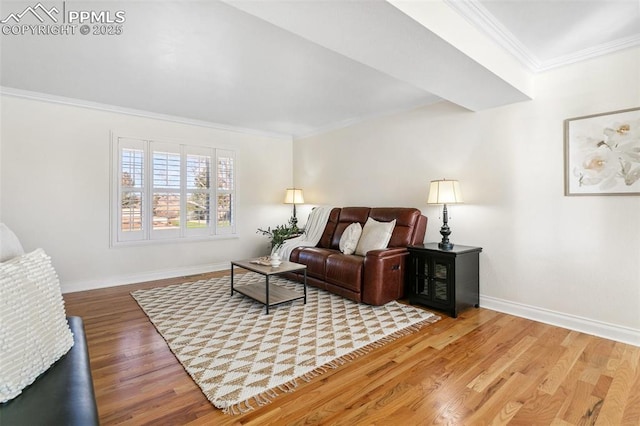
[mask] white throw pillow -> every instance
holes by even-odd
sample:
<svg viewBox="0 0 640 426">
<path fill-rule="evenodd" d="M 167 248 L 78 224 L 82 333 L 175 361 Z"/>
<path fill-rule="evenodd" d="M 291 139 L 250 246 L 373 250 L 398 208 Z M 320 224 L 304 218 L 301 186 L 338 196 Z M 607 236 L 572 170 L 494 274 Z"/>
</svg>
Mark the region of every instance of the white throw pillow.
<svg viewBox="0 0 640 426">
<path fill-rule="evenodd" d="M 4 223 L 0 223 L 0 262 L 4 262 L 15 257 L 20 256 L 24 254 L 23 248 L 18 238 Z"/>
<path fill-rule="evenodd" d="M 386 248 L 390 240 L 396 223 L 395 219 L 390 222 L 379 222 L 369 217 L 362 231 L 362 234 L 358 243 L 355 253 L 356 254 L 364 256 L 368 251 Z"/>
<path fill-rule="evenodd" d="M 0 403 L 13 399 L 62 356 L 73 346 L 73 336 L 67 322 L 58 278 L 49 258 L 41 248 L 0 264 L 0 361 Z"/>
<path fill-rule="evenodd" d="M 339 248 L 342 253 L 349 255 L 354 253 L 361 235 L 362 233 L 362 227 L 359 222 L 354 222 L 347 227 L 343 233 L 339 242 Z"/>
</svg>

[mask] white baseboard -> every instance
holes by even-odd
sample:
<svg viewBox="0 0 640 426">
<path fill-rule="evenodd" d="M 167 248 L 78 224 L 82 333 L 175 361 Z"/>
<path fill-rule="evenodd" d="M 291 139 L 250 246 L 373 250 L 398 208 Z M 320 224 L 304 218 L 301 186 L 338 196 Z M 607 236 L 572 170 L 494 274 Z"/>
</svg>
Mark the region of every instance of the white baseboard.
<svg viewBox="0 0 640 426">
<path fill-rule="evenodd" d="M 68 282 L 61 282 L 62 293 L 69 293 L 73 292 L 91 290 L 109 287 L 124 285 L 184 276 L 195 275 L 209 272 L 225 270 L 230 268 L 229 262 L 222 262 L 222 263 L 194 266 L 182 268 L 154 271 L 111 277 L 107 279 L 99 280 Z"/>
<path fill-rule="evenodd" d="M 624 343 L 636 346 L 640 346 L 640 330 L 599 321 L 528 305 L 488 296 L 480 295 L 480 306 L 489 309 L 529 319 L 540 322 L 573 330 L 597 336 Z"/>
</svg>

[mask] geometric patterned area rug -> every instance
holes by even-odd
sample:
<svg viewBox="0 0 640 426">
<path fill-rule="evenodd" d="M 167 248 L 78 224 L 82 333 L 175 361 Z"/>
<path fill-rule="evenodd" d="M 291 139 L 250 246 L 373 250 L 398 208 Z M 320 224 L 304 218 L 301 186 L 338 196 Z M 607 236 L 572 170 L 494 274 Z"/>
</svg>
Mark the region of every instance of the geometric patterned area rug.
<svg viewBox="0 0 640 426">
<path fill-rule="evenodd" d="M 437 316 L 424 310 L 394 302 L 381 306 L 360 304 L 311 286 L 307 286 L 307 304 L 299 300 L 271 307 L 269 315 L 265 314 L 265 306 L 236 292 L 230 296 L 230 277 L 226 277 L 137 291 L 131 293 L 185 369 L 212 404 L 226 413 L 237 414 L 268 403 L 280 393 L 293 391 L 301 379 L 307 381 L 331 368 L 335 368 L 383 344 L 438 320 Z M 243 285 L 264 280 L 263 276 L 253 273 L 235 274 L 234 285 Z M 270 283 L 302 291 L 302 285 L 280 277 L 271 276 Z"/>
</svg>

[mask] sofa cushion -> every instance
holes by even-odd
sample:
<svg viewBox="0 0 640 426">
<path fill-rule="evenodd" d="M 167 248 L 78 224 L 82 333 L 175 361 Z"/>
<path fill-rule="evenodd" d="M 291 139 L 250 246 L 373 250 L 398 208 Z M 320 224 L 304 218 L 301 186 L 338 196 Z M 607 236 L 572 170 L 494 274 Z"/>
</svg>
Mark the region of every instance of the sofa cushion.
<svg viewBox="0 0 640 426">
<path fill-rule="evenodd" d="M 0 353 L 0 403 L 14 398 L 73 346 L 73 337 L 66 320 L 65 311 L 58 278 L 49 258 L 41 248 L 0 264 Z"/>
<path fill-rule="evenodd" d="M 339 243 L 342 235 L 348 226 L 355 222 L 359 222 L 363 227 L 368 218 L 371 209 L 368 207 L 345 207 L 340 210 L 340 214 L 338 222 L 336 225 L 331 245 L 331 248 L 339 250 Z"/>
<path fill-rule="evenodd" d="M 0 262 L 4 262 L 13 258 L 24 254 L 23 248 L 19 240 L 15 234 L 4 224 L 0 222 Z"/>
<path fill-rule="evenodd" d="M 326 281 L 357 293 L 361 292 L 363 274 L 364 258 L 360 256 L 339 254 L 333 254 L 328 257 L 326 261 Z"/>
<path fill-rule="evenodd" d="M 346 228 L 340 240 L 339 247 L 340 251 L 345 254 L 349 255 L 354 253 L 361 235 L 362 233 L 362 227 L 359 222 L 354 222 Z"/>
<path fill-rule="evenodd" d="M 307 274 L 312 277 L 323 279 L 325 278 L 325 265 L 327 257 L 336 252 L 333 250 L 314 247 L 305 247 L 299 251 L 297 262 L 307 266 Z"/>
<path fill-rule="evenodd" d="M 371 208 L 370 217 L 380 222 L 388 222 L 395 219 L 396 223 L 390 240 L 388 244 L 389 247 L 405 247 L 412 244 L 412 238 L 415 232 L 415 227 L 418 225 L 421 214 L 420 210 L 413 208 L 402 208 L 385 207 L 381 208 Z M 420 244 L 422 239 L 423 235 L 420 239 Z"/>
<path fill-rule="evenodd" d="M 330 213 L 328 221 L 321 238 L 317 246 L 321 248 L 331 248 L 332 241 L 335 231 L 335 229 L 338 223 L 341 210 L 340 208 L 334 208 Z"/>
<path fill-rule="evenodd" d="M 369 217 L 363 228 L 362 234 L 358 243 L 355 253 L 362 256 L 366 255 L 367 251 L 382 249 L 386 248 L 391 237 L 396 221 L 395 219 L 390 222 L 379 222 Z"/>
</svg>

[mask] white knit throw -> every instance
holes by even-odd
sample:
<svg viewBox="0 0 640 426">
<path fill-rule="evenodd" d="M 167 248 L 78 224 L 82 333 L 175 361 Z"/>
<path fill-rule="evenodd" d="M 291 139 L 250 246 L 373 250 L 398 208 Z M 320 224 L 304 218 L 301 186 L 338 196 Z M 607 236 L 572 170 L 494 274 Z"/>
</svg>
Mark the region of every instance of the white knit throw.
<svg viewBox="0 0 640 426">
<path fill-rule="evenodd" d="M 313 247 L 317 245 L 321 238 L 329 217 L 331 211 L 334 207 L 326 206 L 320 206 L 313 209 L 309 216 L 303 235 L 285 241 L 276 251 L 280 255 L 283 260 L 288 260 L 292 251 L 297 247 Z"/>
</svg>

